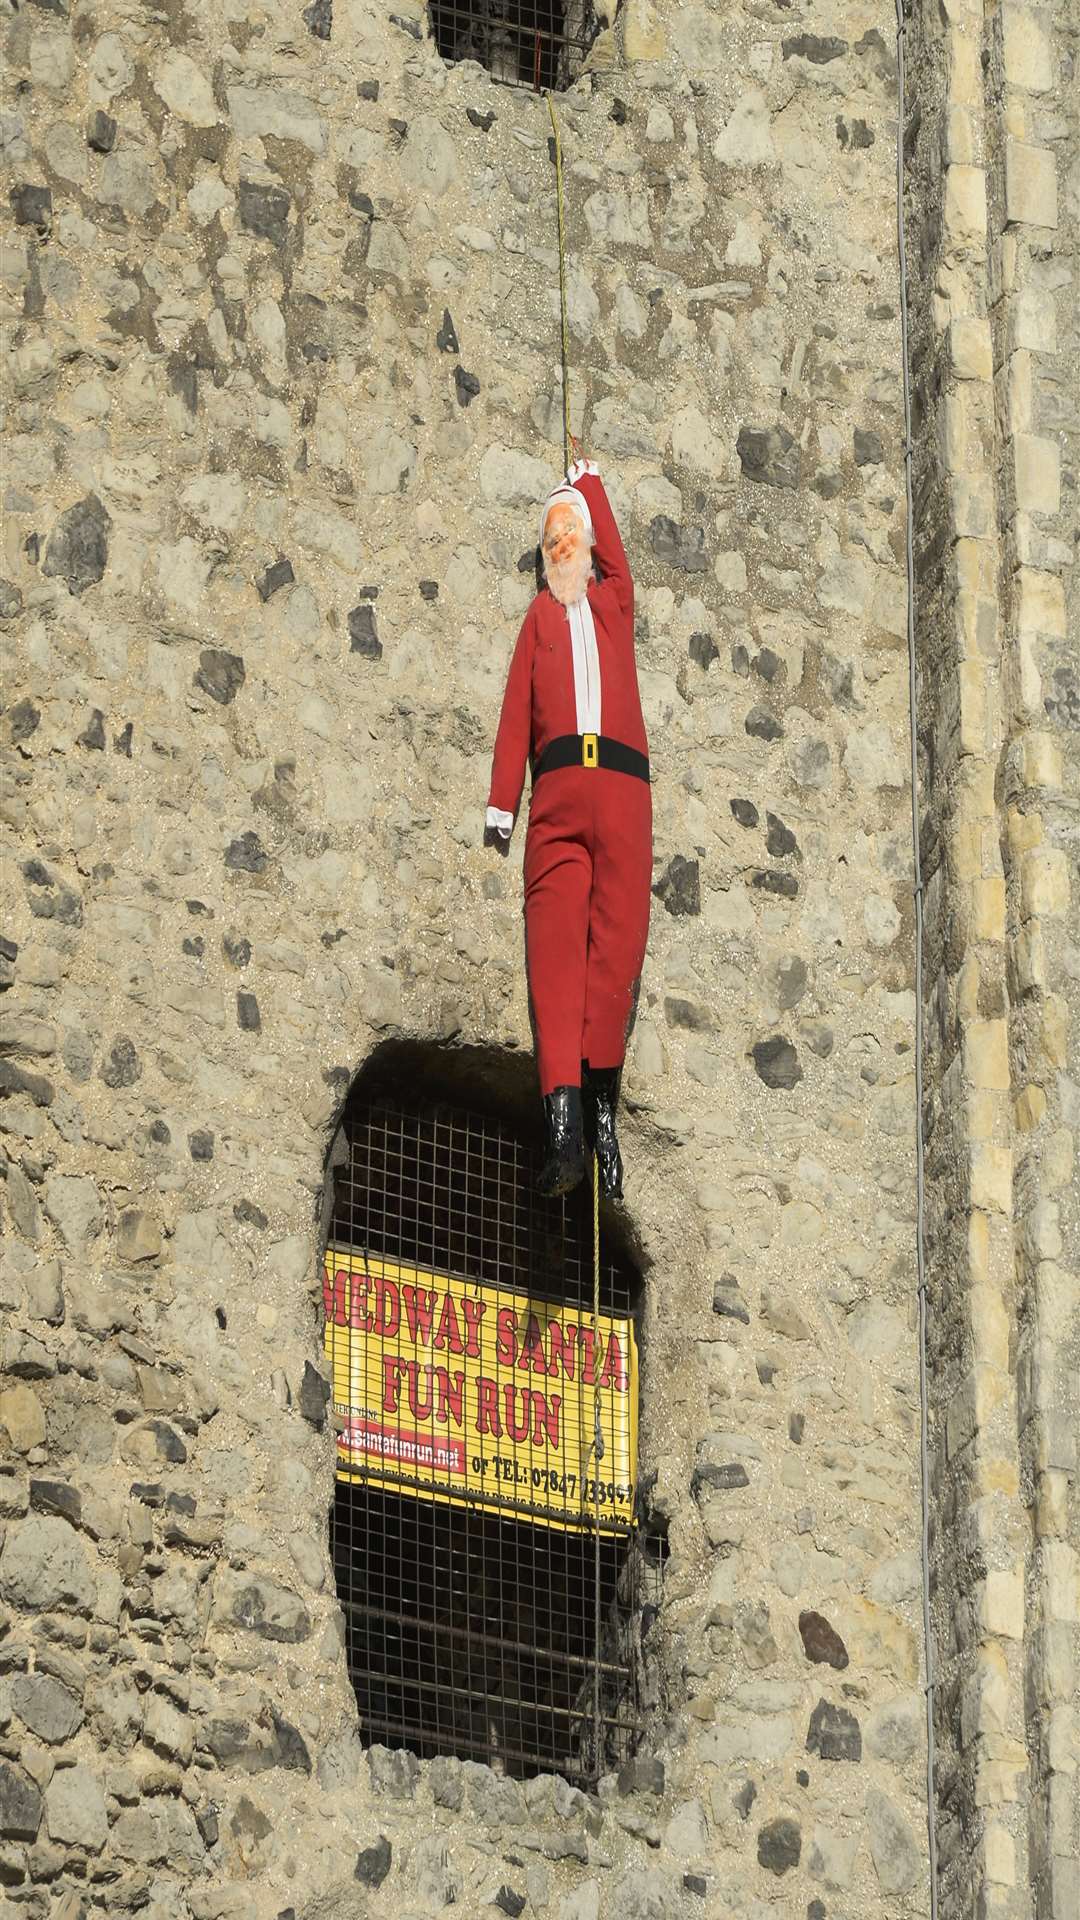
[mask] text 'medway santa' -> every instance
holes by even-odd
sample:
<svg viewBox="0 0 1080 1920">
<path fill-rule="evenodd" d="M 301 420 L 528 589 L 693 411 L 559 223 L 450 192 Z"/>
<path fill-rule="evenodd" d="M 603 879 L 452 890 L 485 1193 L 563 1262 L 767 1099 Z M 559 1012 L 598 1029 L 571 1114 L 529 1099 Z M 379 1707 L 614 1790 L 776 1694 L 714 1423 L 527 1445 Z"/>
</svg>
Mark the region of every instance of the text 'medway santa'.
<svg viewBox="0 0 1080 1920">
<path fill-rule="evenodd" d="M 524 863 L 527 972 L 548 1148 L 539 1186 L 549 1195 L 568 1191 L 583 1177 L 585 1146 L 596 1149 L 602 1192 L 621 1198 L 622 1165 L 614 1126 L 620 1075 L 635 1008 L 648 931 L 652 858 L 652 821 L 648 755 L 635 663 L 632 578 L 614 516 L 596 467 L 579 460 L 543 505 L 541 547 L 545 583 L 528 609 L 513 653 L 495 745 L 487 819 L 489 835 L 508 841 L 519 808 L 527 760 L 531 762 L 532 784 Z"/>
</svg>

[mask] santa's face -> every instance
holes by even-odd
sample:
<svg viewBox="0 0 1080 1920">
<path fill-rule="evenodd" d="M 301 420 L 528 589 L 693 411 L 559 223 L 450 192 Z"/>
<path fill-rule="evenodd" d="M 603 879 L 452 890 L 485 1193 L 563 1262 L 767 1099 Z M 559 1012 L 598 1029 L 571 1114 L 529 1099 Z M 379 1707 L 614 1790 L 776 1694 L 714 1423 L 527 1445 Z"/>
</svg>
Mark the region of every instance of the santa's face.
<svg viewBox="0 0 1080 1920">
<path fill-rule="evenodd" d="M 557 502 L 548 513 L 544 526 L 542 552 L 545 580 L 554 598 L 568 607 L 582 599 L 586 591 L 592 568 L 591 552 L 580 517 L 569 504 Z"/>
</svg>

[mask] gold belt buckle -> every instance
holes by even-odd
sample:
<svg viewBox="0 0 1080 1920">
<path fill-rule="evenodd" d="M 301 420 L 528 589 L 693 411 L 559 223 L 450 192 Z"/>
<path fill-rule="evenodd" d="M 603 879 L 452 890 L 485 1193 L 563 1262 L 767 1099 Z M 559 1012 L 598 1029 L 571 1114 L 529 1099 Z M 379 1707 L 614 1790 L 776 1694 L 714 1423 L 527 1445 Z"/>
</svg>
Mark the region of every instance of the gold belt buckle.
<svg viewBox="0 0 1080 1920">
<path fill-rule="evenodd" d="M 594 733 L 585 733 L 582 737 L 582 765 L 587 768 L 598 768 L 598 736 Z"/>
</svg>

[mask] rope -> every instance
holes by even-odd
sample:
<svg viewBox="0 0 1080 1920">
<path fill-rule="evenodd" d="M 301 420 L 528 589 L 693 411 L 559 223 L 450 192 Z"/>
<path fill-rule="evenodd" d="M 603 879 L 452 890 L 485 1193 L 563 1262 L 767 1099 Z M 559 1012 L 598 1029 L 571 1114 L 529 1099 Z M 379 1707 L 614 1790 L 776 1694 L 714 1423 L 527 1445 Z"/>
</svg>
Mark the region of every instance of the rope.
<svg viewBox="0 0 1080 1920">
<path fill-rule="evenodd" d="M 930 1498 L 925 1221 L 925 1166 L 922 1124 L 924 1019 L 923 996 L 924 933 L 918 790 L 916 616 L 913 529 L 912 432 L 909 337 L 908 279 L 904 211 L 905 39 L 904 0 L 895 0 L 897 27 L 897 70 L 898 102 L 896 148 L 896 180 L 904 423 L 904 460 L 906 520 L 907 624 L 915 933 L 915 1068 L 916 1232 L 920 1422 L 921 1553 L 927 1755 L 926 1789 L 931 1920 L 937 1920 L 939 1899 L 936 1817 L 935 1668 L 930 1596 Z"/>
<path fill-rule="evenodd" d="M 552 96 L 549 92 L 547 99 L 554 140 L 556 176 L 561 324 L 561 357 L 565 464 L 568 471 L 573 459 L 573 437 L 570 426 L 569 357 L 566 280 L 566 262 L 563 173 L 560 131 Z"/>
</svg>

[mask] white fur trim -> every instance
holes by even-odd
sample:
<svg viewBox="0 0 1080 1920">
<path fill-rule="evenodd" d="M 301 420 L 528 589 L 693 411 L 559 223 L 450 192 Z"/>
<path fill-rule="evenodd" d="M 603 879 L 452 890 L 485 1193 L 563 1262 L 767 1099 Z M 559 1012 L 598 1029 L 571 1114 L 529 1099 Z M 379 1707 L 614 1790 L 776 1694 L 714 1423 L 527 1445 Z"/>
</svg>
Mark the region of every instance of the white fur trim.
<svg viewBox="0 0 1080 1920">
<path fill-rule="evenodd" d="M 571 636 L 577 727 L 579 733 L 599 733 L 601 729 L 601 687 L 600 668 L 593 616 L 587 595 L 567 609 Z"/>
</svg>

